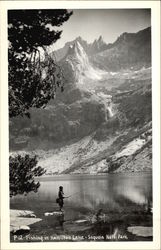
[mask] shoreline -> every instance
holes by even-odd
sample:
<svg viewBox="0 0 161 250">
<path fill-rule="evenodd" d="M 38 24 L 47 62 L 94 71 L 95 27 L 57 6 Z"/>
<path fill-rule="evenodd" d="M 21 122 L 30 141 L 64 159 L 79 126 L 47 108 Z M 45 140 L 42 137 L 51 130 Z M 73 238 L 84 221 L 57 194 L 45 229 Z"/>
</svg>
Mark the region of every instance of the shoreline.
<svg viewBox="0 0 161 250">
<path fill-rule="evenodd" d="M 10 232 L 15 232 L 19 230 L 26 230 L 24 229 L 27 225 L 28 226 L 41 221 L 43 219 L 37 218 L 33 211 L 27 210 L 10 209 Z"/>
<path fill-rule="evenodd" d="M 69 177 L 74 177 L 79 176 L 77 177 L 84 176 L 88 176 L 95 177 L 99 175 L 99 176 L 114 175 L 127 174 L 131 174 L 133 175 L 141 173 L 146 174 L 146 173 L 148 174 L 152 174 L 153 172 L 152 168 L 147 170 L 141 171 L 126 171 L 118 172 L 102 173 L 78 173 L 60 174 L 46 174 L 39 177 L 35 177 L 35 179 L 39 179 L 51 177 L 61 178 L 62 177 L 66 177 L 71 176 Z"/>
</svg>

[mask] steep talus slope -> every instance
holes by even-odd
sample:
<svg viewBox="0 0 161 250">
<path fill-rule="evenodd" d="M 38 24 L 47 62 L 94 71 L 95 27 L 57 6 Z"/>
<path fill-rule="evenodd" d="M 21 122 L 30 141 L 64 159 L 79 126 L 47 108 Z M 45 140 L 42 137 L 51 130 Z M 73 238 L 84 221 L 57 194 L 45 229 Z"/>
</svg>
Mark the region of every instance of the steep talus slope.
<svg viewBox="0 0 161 250">
<path fill-rule="evenodd" d="M 126 171 L 136 171 L 150 170 L 152 166 L 152 150 L 151 146 L 152 140 L 151 105 L 151 85 L 148 85 L 131 92 L 127 92 L 116 94 L 113 98 L 113 102 L 117 111 L 115 114 L 108 122 L 103 124 L 97 129 L 93 138 L 99 141 L 103 141 L 108 142 L 109 138 L 113 138 L 113 141 L 109 148 L 108 143 L 106 149 L 103 149 L 94 156 L 84 161 L 78 163 L 74 163 L 71 167 L 64 172 L 67 173 L 87 173 L 89 172 L 94 173 Z"/>
</svg>

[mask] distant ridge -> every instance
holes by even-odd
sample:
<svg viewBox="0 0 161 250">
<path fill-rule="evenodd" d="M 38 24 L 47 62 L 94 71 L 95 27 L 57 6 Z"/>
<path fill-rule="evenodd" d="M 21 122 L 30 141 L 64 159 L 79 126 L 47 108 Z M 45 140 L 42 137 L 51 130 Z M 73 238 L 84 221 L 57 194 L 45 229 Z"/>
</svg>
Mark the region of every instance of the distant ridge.
<svg viewBox="0 0 161 250">
<path fill-rule="evenodd" d="M 108 46 L 103 40 L 102 36 L 101 36 L 97 39 L 95 39 L 93 43 L 88 43 L 79 36 L 76 39 L 66 43 L 63 48 L 57 50 L 53 52 L 57 60 L 58 61 L 59 61 L 64 57 L 65 57 L 68 51 L 69 47 L 77 42 L 81 43 L 80 44 L 88 55 L 92 55 L 102 51 L 108 48 L 109 44 Z"/>
<path fill-rule="evenodd" d="M 98 39 L 95 39 L 93 43 L 87 43 L 87 41 L 83 40 L 80 36 L 73 40 L 66 43 L 63 48 L 57 50 L 51 53 L 55 56 L 57 61 L 59 61 L 67 55 L 69 47 L 77 42 L 79 42 L 88 56 L 90 56 L 92 62 L 98 67 L 102 69 L 109 69 L 113 68 L 118 69 L 120 65 L 120 67 L 125 66 L 125 62 L 124 65 L 121 65 L 115 62 L 114 57 L 115 57 L 119 60 L 126 61 L 126 64 L 137 63 L 140 61 L 144 62 L 145 65 L 151 65 L 151 26 L 135 33 L 131 33 L 125 32 L 118 37 L 114 43 L 108 43 L 104 42 L 103 37 L 100 35 Z M 116 63 L 116 67 L 111 66 L 112 63 Z M 134 53 L 136 56 L 134 61 Z M 127 61 L 126 57 L 129 57 Z M 105 64 L 109 64 L 109 66 Z"/>
<path fill-rule="evenodd" d="M 117 71 L 131 67 L 137 68 L 146 67 L 150 67 L 151 65 L 151 27 L 149 27 L 136 33 L 128 33 L 126 32 L 120 35 L 114 43 L 109 46 L 106 50 L 101 51 L 101 52 L 96 54 L 91 57 L 91 60 L 93 64 L 101 69 L 109 71 Z"/>
</svg>

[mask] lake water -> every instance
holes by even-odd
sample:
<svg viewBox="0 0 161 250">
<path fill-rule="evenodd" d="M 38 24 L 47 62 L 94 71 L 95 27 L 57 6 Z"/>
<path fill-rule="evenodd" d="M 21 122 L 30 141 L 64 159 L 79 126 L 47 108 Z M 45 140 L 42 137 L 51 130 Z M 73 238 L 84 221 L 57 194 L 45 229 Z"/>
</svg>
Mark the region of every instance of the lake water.
<svg viewBox="0 0 161 250">
<path fill-rule="evenodd" d="M 80 219 L 87 215 L 96 213 L 99 209 L 103 209 L 103 212 L 107 214 L 128 214 L 136 213 L 136 211 L 142 211 L 148 203 L 152 207 L 152 177 L 151 173 L 119 173 L 117 174 L 95 175 L 68 175 L 44 177 L 39 178 L 41 185 L 37 193 L 31 193 L 26 196 L 21 196 L 21 195 L 11 198 L 10 205 L 12 209 L 25 209 L 34 211 L 38 218 L 43 218 L 45 212 L 55 211 L 58 210 L 58 206 L 55 201 L 57 197 L 59 186 L 63 186 L 65 196 L 72 196 L 64 201 L 65 219 L 67 221 L 71 221 Z M 51 220 L 51 216 L 49 218 L 47 223 Z"/>
</svg>

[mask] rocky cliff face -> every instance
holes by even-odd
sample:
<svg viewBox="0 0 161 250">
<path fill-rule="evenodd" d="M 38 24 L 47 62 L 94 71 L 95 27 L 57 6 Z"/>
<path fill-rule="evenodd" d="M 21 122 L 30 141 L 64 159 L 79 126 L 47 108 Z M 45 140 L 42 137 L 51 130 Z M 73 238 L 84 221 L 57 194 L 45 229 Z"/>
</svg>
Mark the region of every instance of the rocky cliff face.
<svg viewBox="0 0 161 250">
<path fill-rule="evenodd" d="M 72 45 L 69 47 L 67 55 L 60 61 L 60 64 L 63 69 L 64 74 L 66 79 L 69 79 L 68 76 L 70 75 L 70 81 L 71 81 L 79 87 L 83 84 L 85 88 L 85 83 L 90 81 L 94 82 L 101 80 L 106 73 L 106 72 L 93 67 L 90 62 L 88 57 L 85 51 L 81 45 L 77 40 L 74 45 Z"/>
<path fill-rule="evenodd" d="M 22 135 L 22 142 L 24 136 L 28 141 L 28 148 L 33 148 L 41 147 L 44 140 L 44 147 L 49 140 L 53 144 L 51 145 L 68 141 L 75 139 L 79 139 L 91 133 L 112 115 L 110 105 L 110 97 L 106 103 L 105 100 L 106 96 L 103 98 L 95 93 L 91 92 L 86 85 L 86 82 L 98 82 L 104 73 L 92 67 L 87 55 L 82 46 L 77 41 L 73 46 L 69 47 L 67 55 L 60 62 L 66 81 L 65 90 L 63 94 L 58 92 L 56 100 L 50 102 L 45 109 L 31 109 L 31 119 L 21 118 L 19 117 L 12 120 L 10 126 L 10 131 L 13 136 L 10 144 L 11 148 L 16 144 L 16 137 Z M 20 147 L 22 147 L 23 143 L 20 143 Z"/>
<path fill-rule="evenodd" d="M 151 64 L 151 29 L 150 27 L 136 33 L 124 33 L 107 49 L 101 52 L 96 54 L 91 57 L 91 62 L 92 60 L 93 64 L 102 69 L 104 69 L 112 71 L 117 71 L 121 69 L 126 69 L 130 67 L 139 68 L 144 67 L 142 66 L 149 67 Z"/>
<path fill-rule="evenodd" d="M 58 62 L 59 61 L 63 59 L 68 53 L 70 47 L 72 47 L 75 43 L 79 42 L 83 48 L 86 53 L 87 53 L 88 49 L 90 45 L 84 40 L 79 36 L 80 37 L 78 37 L 74 40 L 66 43 L 63 48 L 59 49 L 58 50 L 51 53 L 51 57 L 53 54 L 56 58 Z"/>
<path fill-rule="evenodd" d="M 113 44 L 106 44 L 101 36 L 97 39 L 94 40 L 94 42 L 89 44 L 84 40 L 80 37 L 78 37 L 74 40 L 70 42 L 66 43 L 64 47 L 54 52 L 53 52 L 58 61 L 62 60 L 68 53 L 69 48 L 78 42 L 82 47 L 87 55 L 90 56 L 90 61 L 98 68 L 103 69 L 109 71 L 118 71 L 121 69 L 126 69 L 130 67 L 139 68 L 144 67 L 142 66 L 149 67 L 151 64 L 151 27 L 149 27 L 136 33 L 128 33 L 126 32 L 120 35 Z"/>
<path fill-rule="evenodd" d="M 107 45 L 104 41 L 101 35 L 98 39 L 95 39 L 93 43 L 89 46 L 88 50 L 88 54 L 91 55 L 91 56 L 103 51 L 107 49 L 110 45 Z"/>
<path fill-rule="evenodd" d="M 150 28 L 134 34 L 123 33 L 114 44 L 106 45 L 101 37 L 90 46 L 80 38 L 72 43 L 66 43 L 59 62 L 60 67 L 61 65 L 66 81 L 64 93 L 57 92 L 56 100 L 50 102 L 45 109 L 31 109 L 31 119 L 19 117 L 14 118 L 10 122 L 10 150 L 34 150 L 39 157 L 40 164 L 47 169 L 47 174 L 58 173 L 96 173 L 143 170 L 151 169 L 151 122 L 152 118 L 151 93 L 150 42 Z"/>
<path fill-rule="evenodd" d="M 74 40 L 66 43 L 63 48 L 59 49 L 51 54 L 52 56 L 53 54 L 56 58 L 58 62 L 59 61 L 61 60 L 68 54 L 69 48 L 76 44 L 77 42 L 81 45 L 83 49 L 86 53 L 88 55 L 93 55 L 99 52 L 103 51 L 111 46 L 110 45 L 110 44 L 107 45 L 104 41 L 101 35 L 98 39 L 95 39 L 93 43 L 88 43 L 79 36 Z"/>
</svg>

